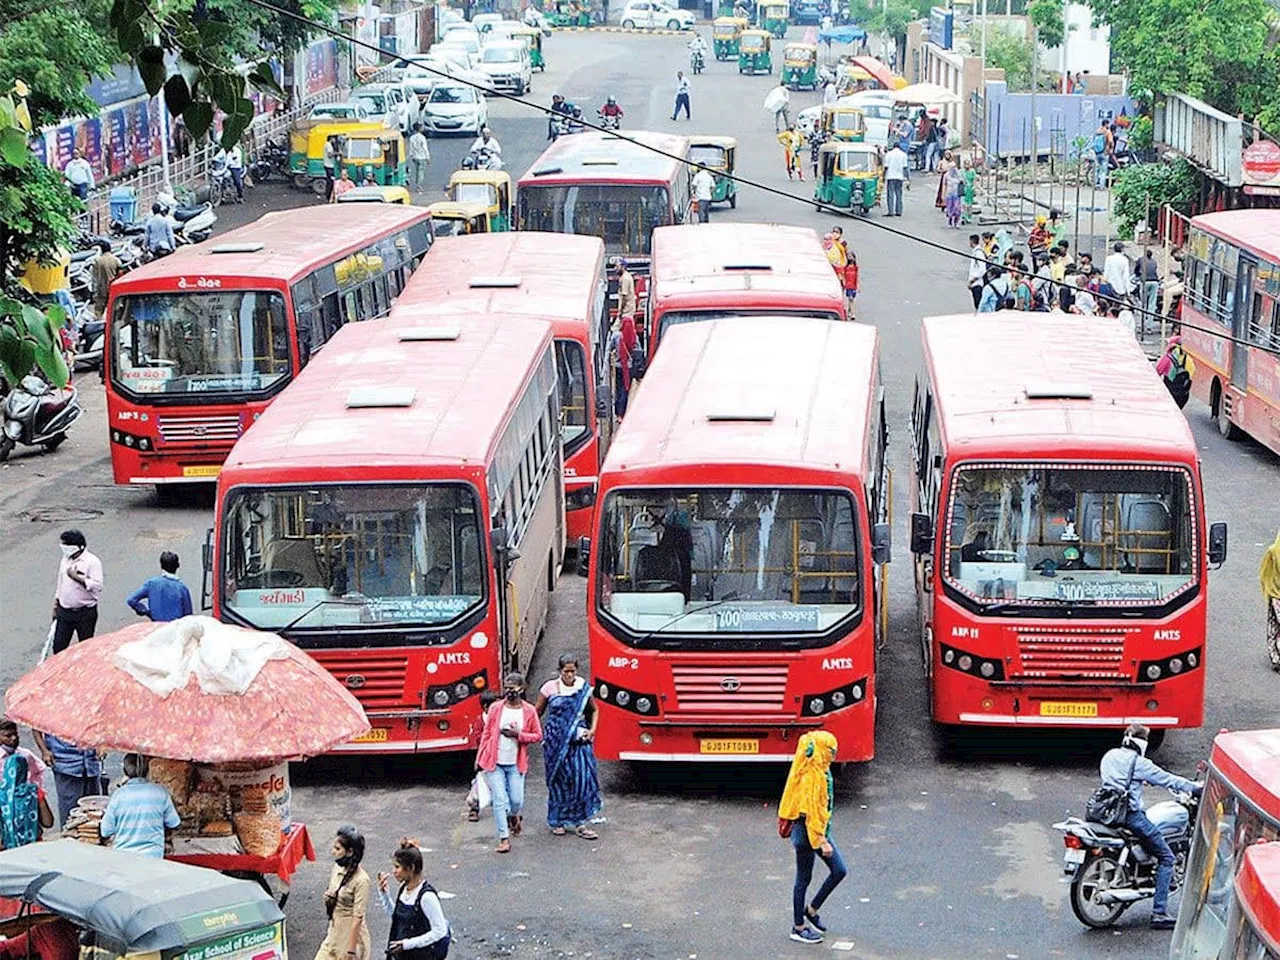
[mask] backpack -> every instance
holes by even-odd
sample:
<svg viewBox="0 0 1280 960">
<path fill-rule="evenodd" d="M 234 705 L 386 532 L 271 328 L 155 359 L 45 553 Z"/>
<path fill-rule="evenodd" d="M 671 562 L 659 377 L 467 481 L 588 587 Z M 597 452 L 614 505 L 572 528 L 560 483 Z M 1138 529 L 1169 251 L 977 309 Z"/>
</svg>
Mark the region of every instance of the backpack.
<svg viewBox="0 0 1280 960">
<path fill-rule="evenodd" d="M 1134 756 L 1126 783 L 1124 788 L 1118 788 L 1104 784 L 1100 785 L 1090 797 L 1086 804 L 1085 811 L 1086 820 L 1111 827 L 1117 827 L 1123 824 L 1129 811 L 1128 790 L 1133 778 L 1138 753 L 1134 750 Z"/>
<path fill-rule="evenodd" d="M 1092 144 L 1093 152 L 1098 154 L 1106 152 L 1106 139 L 1105 135 L 1099 132 L 1094 135 Z"/>
<path fill-rule="evenodd" d="M 629 359 L 629 375 L 632 380 L 642 380 L 647 370 L 647 363 L 644 350 L 638 347 L 633 350 Z"/>
</svg>

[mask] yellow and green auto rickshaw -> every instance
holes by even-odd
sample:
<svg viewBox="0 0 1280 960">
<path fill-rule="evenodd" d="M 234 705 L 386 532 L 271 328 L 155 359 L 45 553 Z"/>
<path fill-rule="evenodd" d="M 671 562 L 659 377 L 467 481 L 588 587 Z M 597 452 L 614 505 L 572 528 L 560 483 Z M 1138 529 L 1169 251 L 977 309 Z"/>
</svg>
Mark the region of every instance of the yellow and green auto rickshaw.
<svg viewBox="0 0 1280 960">
<path fill-rule="evenodd" d="M 480 203 L 487 209 L 490 227 L 488 232 L 506 232 L 512 228 L 512 187 L 510 175 L 503 171 L 477 170 L 458 170 L 451 175 L 446 192 L 450 201 L 461 203 Z"/>
<path fill-rule="evenodd" d="M 433 237 L 458 236 L 493 232 L 488 207 L 485 203 L 446 201 L 433 202 L 427 208 L 431 216 Z"/>
<path fill-rule="evenodd" d="M 339 121 L 303 118 L 293 122 L 290 126 L 290 150 L 289 167 L 294 186 L 300 189 L 308 189 L 314 177 L 323 177 L 323 148 L 325 140 L 331 137 L 341 138 L 352 132 L 366 133 L 383 129 L 380 124 L 374 124 L 367 121 Z"/>
<path fill-rule="evenodd" d="M 838 97 L 848 96 L 867 89 L 873 89 L 879 84 L 870 73 L 857 64 L 846 61 L 838 64 L 836 70 L 836 88 Z"/>
<path fill-rule="evenodd" d="M 865 116 L 861 110 L 855 107 L 836 103 L 823 106 L 819 129 L 825 138 L 853 142 L 861 142 L 865 140 L 866 134 Z"/>
<path fill-rule="evenodd" d="M 776 0 L 770 0 L 770 2 L 761 2 L 758 7 L 758 20 L 760 28 L 767 31 L 776 38 L 780 39 L 784 37 L 789 25 L 790 10 L 788 2 L 776 2 Z"/>
<path fill-rule="evenodd" d="M 743 30 L 748 29 L 749 23 L 746 19 L 730 16 L 722 16 L 714 20 L 712 30 L 714 56 L 719 61 L 734 59 L 739 56 L 739 39 Z"/>
<path fill-rule="evenodd" d="M 836 208 L 865 214 L 880 201 L 884 168 L 881 150 L 872 144 L 834 140 L 823 144 L 819 150 L 818 175 L 813 196 L 819 203 Z"/>
<path fill-rule="evenodd" d="M 369 177 L 377 186 L 404 186 L 407 179 L 406 149 L 403 136 L 399 130 L 375 124 L 321 124 L 312 127 L 306 134 L 307 144 L 304 152 L 291 154 L 291 171 L 295 187 L 309 188 L 323 197 L 327 189 L 324 166 L 325 141 L 332 140 L 342 166 L 334 171 L 338 175 L 344 167 L 357 185 L 365 185 Z"/>
<path fill-rule="evenodd" d="M 586 3 L 580 3 L 575 0 L 554 0 L 544 12 L 545 21 L 551 26 L 560 28 L 573 27 L 590 27 L 590 6 Z"/>
<path fill-rule="evenodd" d="M 742 32 L 739 39 L 738 69 L 740 74 L 772 74 L 772 65 L 770 52 L 771 34 L 762 30 L 749 29 Z"/>
<path fill-rule="evenodd" d="M 712 195 L 712 202 L 727 202 L 731 208 L 736 208 L 737 187 L 732 177 L 735 166 L 737 141 L 735 137 L 714 135 L 695 135 L 690 137 L 689 160 L 694 164 L 706 167 L 715 177 L 715 188 Z"/>
<path fill-rule="evenodd" d="M 540 29 L 521 24 L 519 27 L 512 27 L 507 30 L 508 35 L 515 40 L 519 40 L 525 43 L 529 51 L 531 66 L 534 69 L 545 72 L 546 64 L 542 46 L 543 35 Z"/>
<path fill-rule="evenodd" d="M 784 49 L 784 65 L 782 73 L 782 83 L 795 92 L 802 89 L 814 90 L 817 86 L 817 67 L 818 49 L 816 45 L 805 43 L 787 43 Z"/>
<path fill-rule="evenodd" d="M 348 190 L 338 198 L 338 202 L 366 202 L 410 205 L 412 201 L 409 190 L 403 186 L 358 186 Z"/>
</svg>

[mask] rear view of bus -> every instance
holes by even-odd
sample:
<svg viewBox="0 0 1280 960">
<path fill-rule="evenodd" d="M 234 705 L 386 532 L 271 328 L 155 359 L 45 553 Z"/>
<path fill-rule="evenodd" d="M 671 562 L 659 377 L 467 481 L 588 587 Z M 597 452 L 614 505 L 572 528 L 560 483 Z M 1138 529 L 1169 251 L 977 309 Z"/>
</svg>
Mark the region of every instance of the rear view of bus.
<svg viewBox="0 0 1280 960">
<path fill-rule="evenodd" d="M 382 753 L 474 749 L 481 691 L 499 688 L 503 671 L 528 666 L 548 613 L 548 594 L 563 558 L 563 509 L 560 491 L 559 411 L 550 326 L 532 321 L 516 324 L 479 316 L 463 328 L 413 316 L 352 325 L 341 332 L 236 445 L 219 480 L 212 571 L 215 615 L 225 621 L 278 633 L 308 651 L 359 699 L 373 724 L 370 734 L 344 748 Z"/>
<path fill-rule="evenodd" d="M 1117 323 L 1061 315 L 1048 325 L 1039 314 L 926 318 L 923 325 L 925 372 L 917 383 L 913 420 L 912 536 L 922 644 L 934 720 L 946 724 L 1120 727 L 1138 721 L 1154 728 L 1197 727 L 1203 722 L 1208 567 L 1225 559 L 1226 525 L 1206 530 L 1198 453 L 1186 422 L 1129 331 Z"/>
<path fill-rule="evenodd" d="M 876 332 L 866 327 L 800 318 L 754 317 L 715 320 L 673 328 L 620 428 L 602 470 L 588 585 L 588 628 L 595 697 L 603 713 L 595 748 L 602 758 L 636 760 L 788 760 L 801 733 L 823 727 L 838 736 L 841 760 L 867 760 L 873 756 L 876 651 L 884 593 L 876 565 L 888 560 L 888 469 Z"/>
<path fill-rule="evenodd" d="M 665 227 L 653 230 L 653 253 L 647 326 L 650 357 L 670 326 L 722 317 L 758 314 L 814 317 L 831 320 L 847 320 L 844 292 L 814 230 L 795 226 L 733 222 Z"/>
</svg>

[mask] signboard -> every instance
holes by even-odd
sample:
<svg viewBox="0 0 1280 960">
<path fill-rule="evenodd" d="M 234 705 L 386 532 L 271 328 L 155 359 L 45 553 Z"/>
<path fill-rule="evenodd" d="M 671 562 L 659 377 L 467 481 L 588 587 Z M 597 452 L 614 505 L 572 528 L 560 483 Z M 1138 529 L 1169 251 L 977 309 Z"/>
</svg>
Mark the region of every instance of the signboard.
<svg viewBox="0 0 1280 960">
<path fill-rule="evenodd" d="M 175 960 L 281 960 L 284 956 L 283 939 L 281 925 L 277 923 L 260 929 L 203 943 L 188 950 Z M 240 921 L 234 910 L 199 916 L 193 921 L 183 921 L 184 927 L 192 927 L 191 933 L 193 937 L 215 931 L 219 925 L 228 926 Z M 201 924 L 202 928 L 195 928 L 195 924 Z"/>
<path fill-rule="evenodd" d="M 952 49 L 953 39 L 954 14 L 950 9 L 941 7 L 934 7 L 930 9 L 928 35 L 928 41 L 946 50 Z"/>
<path fill-rule="evenodd" d="M 1099 580 L 1087 579 L 1085 580 L 1063 580 L 1056 583 L 1054 599 L 1067 601 L 1156 601 L 1161 599 L 1162 593 L 1159 583 L 1152 580 Z"/>
<path fill-rule="evenodd" d="M 714 609 L 715 631 L 737 633 L 815 632 L 820 629 L 820 607 L 813 605 L 797 605 L 787 604 L 778 606 L 724 605 Z"/>
<path fill-rule="evenodd" d="M 1280 186 L 1280 146 L 1269 140 L 1261 139 L 1244 149 L 1242 156 L 1243 180 L 1247 190 L 1249 186 Z"/>
</svg>

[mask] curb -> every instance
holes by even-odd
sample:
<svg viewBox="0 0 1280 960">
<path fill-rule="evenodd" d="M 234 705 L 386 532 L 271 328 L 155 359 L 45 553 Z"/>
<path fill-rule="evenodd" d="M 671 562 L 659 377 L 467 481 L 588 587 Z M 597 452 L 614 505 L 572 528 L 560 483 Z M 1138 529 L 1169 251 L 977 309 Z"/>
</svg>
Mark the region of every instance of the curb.
<svg viewBox="0 0 1280 960">
<path fill-rule="evenodd" d="M 619 26 L 600 25 L 588 27 L 562 27 L 552 28 L 556 33 L 565 32 L 586 33 L 586 32 L 631 34 L 636 35 L 671 36 L 687 35 L 692 34 L 695 30 L 670 30 L 665 28 L 659 29 L 626 28 Z"/>
</svg>

